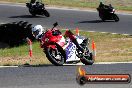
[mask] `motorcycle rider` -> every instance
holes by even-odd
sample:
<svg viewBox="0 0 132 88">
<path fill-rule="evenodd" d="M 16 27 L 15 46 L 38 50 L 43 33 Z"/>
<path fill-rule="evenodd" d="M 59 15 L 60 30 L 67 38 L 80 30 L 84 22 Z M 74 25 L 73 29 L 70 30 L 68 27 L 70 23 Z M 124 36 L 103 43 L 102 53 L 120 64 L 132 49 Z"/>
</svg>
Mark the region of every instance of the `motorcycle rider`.
<svg viewBox="0 0 132 88">
<path fill-rule="evenodd" d="M 99 8 L 103 8 L 102 9 L 104 8 L 104 4 L 101 2 L 100 1 Z"/>
<path fill-rule="evenodd" d="M 36 1 L 37 0 L 31 0 L 30 3 L 34 4 Z"/>
<path fill-rule="evenodd" d="M 36 26 L 32 27 L 32 33 L 35 38 L 42 43 L 41 40 L 41 39 L 44 35 L 44 34 L 47 30 L 46 30 L 40 25 L 34 25 Z M 77 41 L 75 36 L 70 30 L 66 30 L 65 34 L 63 34 L 65 35 L 61 37 L 64 38 L 64 36 L 71 38 L 70 39 L 83 54 L 84 52 L 84 51 L 83 47 L 80 46 Z M 51 31 L 54 35 L 56 35 L 62 32 L 58 31 L 60 30 L 56 30 L 54 27 L 55 30 Z M 49 31 L 50 30 L 48 30 L 48 31 Z M 64 42 L 65 42 L 65 41 L 64 40 Z"/>
<path fill-rule="evenodd" d="M 38 1 L 34 0 L 31 0 L 30 3 L 32 5 L 36 5 L 37 6 L 41 5 L 39 1 L 39 0 Z"/>
<path fill-rule="evenodd" d="M 105 5 L 101 2 L 100 1 L 99 8 L 105 11 L 109 11 L 108 12 L 112 10 L 110 9 L 114 9 L 113 8 L 111 4 L 107 5 Z"/>
<path fill-rule="evenodd" d="M 31 0 L 30 3 L 27 3 L 29 8 L 30 7 L 31 7 L 35 5 L 36 0 Z"/>
</svg>

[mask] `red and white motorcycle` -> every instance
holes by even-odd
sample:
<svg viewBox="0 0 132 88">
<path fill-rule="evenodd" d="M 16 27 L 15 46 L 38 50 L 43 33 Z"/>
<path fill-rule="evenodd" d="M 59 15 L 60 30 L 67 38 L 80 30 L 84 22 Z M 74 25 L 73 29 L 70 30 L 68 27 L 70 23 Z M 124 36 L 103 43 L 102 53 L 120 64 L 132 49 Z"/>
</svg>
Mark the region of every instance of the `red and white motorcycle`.
<svg viewBox="0 0 132 88">
<path fill-rule="evenodd" d="M 59 24 L 55 23 L 53 28 L 49 30 L 48 30 L 44 33 L 42 38 L 41 39 L 41 48 L 43 48 L 44 52 L 46 55 L 46 56 L 51 63 L 57 66 L 62 66 L 63 64 L 76 63 L 82 62 L 83 64 L 88 65 L 92 65 L 94 62 L 93 54 L 92 53 L 89 49 L 88 47 L 89 41 L 89 39 L 84 37 L 85 36 L 78 36 L 72 35 L 74 34 L 70 31 L 69 30 L 66 32 L 69 38 L 64 38 L 61 32 L 56 28 L 55 27 Z M 82 48 L 83 46 L 84 51 L 83 53 L 77 48 L 76 44 L 72 42 L 72 38 L 73 36 L 75 37 L 78 43 Z"/>
</svg>

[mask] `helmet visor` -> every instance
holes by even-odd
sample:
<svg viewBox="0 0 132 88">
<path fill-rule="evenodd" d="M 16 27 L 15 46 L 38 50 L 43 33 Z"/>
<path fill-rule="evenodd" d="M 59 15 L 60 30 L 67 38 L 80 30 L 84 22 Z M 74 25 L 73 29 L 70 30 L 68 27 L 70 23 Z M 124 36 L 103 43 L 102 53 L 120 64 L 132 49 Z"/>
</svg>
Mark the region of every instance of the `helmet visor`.
<svg viewBox="0 0 132 88">
<path fill-rule="evenodd" d="M 39 30 L 35 30 L 37 31 L 33 31 L 32 35 L 33 33 L 33 37 L 34 35 L 35 37 L 39 34 Z"/>
</svg>

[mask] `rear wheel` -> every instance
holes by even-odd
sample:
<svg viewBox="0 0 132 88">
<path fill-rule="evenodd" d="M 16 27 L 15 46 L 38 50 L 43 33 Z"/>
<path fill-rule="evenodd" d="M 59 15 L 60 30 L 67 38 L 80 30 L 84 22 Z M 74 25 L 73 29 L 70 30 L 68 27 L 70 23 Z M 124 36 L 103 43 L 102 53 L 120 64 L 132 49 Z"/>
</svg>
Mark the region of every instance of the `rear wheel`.
<svg viewBox="0 0 132 88">
<path fill-rule="evenodd" d="M 46 48 L 45 51 L 46 56 L 51 63 L 57 66 L 61 66 L 65 63 L 65 59 L 63 53 L 63 51 L 57 47 L 55 49 L 51 48 Z"/>
<path fill-rule="evenodd" d="M 36 16 L 36 14 L 32 12 L 34 11 L 31 9 L 29 9 L 29 11 L 32 16 Z"/>
</svg>

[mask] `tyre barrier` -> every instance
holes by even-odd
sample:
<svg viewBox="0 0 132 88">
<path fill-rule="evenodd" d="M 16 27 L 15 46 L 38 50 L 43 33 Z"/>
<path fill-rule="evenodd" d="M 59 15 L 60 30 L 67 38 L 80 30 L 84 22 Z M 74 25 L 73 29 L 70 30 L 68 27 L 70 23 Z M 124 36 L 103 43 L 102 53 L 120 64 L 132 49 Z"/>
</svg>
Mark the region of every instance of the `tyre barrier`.
<svg viewBox="0 0 132 88">
<path fill-rule="evenodd" d="M 27 37 L 33 41 L 34 39 L 35 41 L 35 39 L 32 34 L 31 27 L 32 29 L 32 24 L 30 24 L 26 21 L 21 21 L 17 22 L 14 22 L 3 24 L 0 25 L 0 42 L 6 43 L 11 47 L 18 46 L 22 44 L 26 43 L 26 39 Z"/>
</svg>

